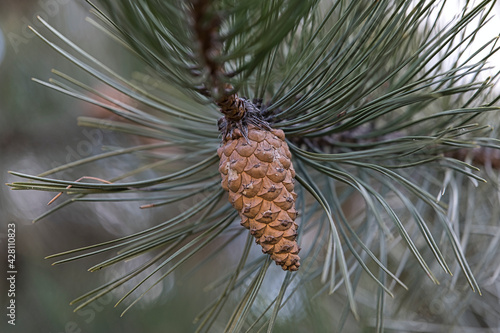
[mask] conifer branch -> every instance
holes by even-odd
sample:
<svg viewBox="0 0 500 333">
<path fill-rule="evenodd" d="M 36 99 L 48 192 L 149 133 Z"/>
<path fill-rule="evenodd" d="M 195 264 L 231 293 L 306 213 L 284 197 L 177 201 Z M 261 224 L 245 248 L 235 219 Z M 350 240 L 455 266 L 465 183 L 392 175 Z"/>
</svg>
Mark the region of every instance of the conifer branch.
<svg viewBox="0 0 500 333">
<path fill-rule="evenodd" d="M 221 19 L 213 7 L 213 1 L 209 0 L 193 0 L 191 7 L 194 34 L 198 44 L 200 57 L 205 68 L 201 71 L 208 73 L 210 85 L 203 90 L 211 88 L 216 96 L 225 96 L 226 92 L 224 88 L 225 84 L 222 78 L 225 74 L 224 68 L 224 64 L 219 62 L 223 46 L 219 34 Z"/>
<path fill-rule="evenodd" d="M 217 239 L 236 237 L 231 223 L 238 214 L 265 253 L 285 270 L 300 270 L 279 281 L 279 295 L 262 295 L 268 306 L 253 307 L 261 296 L 264 276 L 273 276 L 263 255 L 252 258 L 249 241 L 234 264 L 214 285 L 227 284 L 219 298 L 207 309 L 199 330 L 209 330 L 222 311 L 238 303 L 227 327 L 238 330 L 277 324 L 281 308 L 297 298 L 314 312 L 317 298 L 326 292 L 346 307 L 338 326 L 343 326 L 351 316 L 364 315 L 359 304 L 376 314 L 378 329 L 383 330 L 384 315 L 391 309 L 383 293 L 400 297 L 396 283 L 412 292 L 409 304 L 420 302 L 422 279 L 415 283 L 411 277 L 425 275 L 434 283 L 451 280 L 449 291 L 455 288 L 457 276 L 464 277 L 474 291 L 480 291 L 496 263 L 492 254 L 478 263 L 466 260 L 495 247 L 498 238 L 486 242 L 477 229 L 497 228 L 497 189 L 483 182 L 497 183 L 499 143 L 487 122 L 487 114 L 498 114 L 498 94 L 493 93 L 500 74 L 483 79 L 490 57 L 499 50 L 496 39 L 489 40 L 470 56 L 465 53 L 488 19 L 495 2 L 487 0 L 469 6 L 448 24 L 440 25 L 445 4 L 437 1 L 362 1 L 264 0 L 246 1 L 200 0 L 159 2 L 155 0 L 105 1 L 93 7 L 101 28 L 147 64 L 155 75 L 155 85 L 142 85 L 115 72 L 41 19 L 42 25 L 55 35 L 34 31 L 47 44 L 86 73 L 131 99 L 133 106 L 56 70 L 57 80 L 35 81 L 64 94 L 101 106 L 126 121 L 80 118 L 80 124 L 163 141 L 120 149 L 59 167 L 38 176 L 12 172 L 27 181 L 9 183 L 13 189 L 61 192 L 71 197 L 42 217 L 74 202 L 155 200 L 142 207 L 156 207 L 192 199 L 196 193 L 206 193 L 206 198 L 151 228 L 118 239 L 54 255 L 61 263 L 119 249 L 119 253 L 91 268 L 95 271 L 159 248 L 159 255 L 123 277 L 84 296 L 94 300 L 138 275 L 142 285 L 150 281 L 147 266 L 159 271 L 169 262 L 168 275 Z M 109 185 L 47 178 L 50 173 L 128 154 L 146 162 L 118 174 Z M 357 297 L 370 287 L 362 277 L 369 276 L 377 289 L 376 304 L 360 304 Z M 230 241 L 225 240 L 196 264 L 198 268 L 223 252 Z M 307 283 L 316 288 L 303 299 L 296 292 Z M 214 125 L 220 113 L 224 114 L 219 123 L 223 144 Z M 294 164 L 300 186 L 294 189 Z M 473 56 L 484 50 L 488 53 L 478 60 Z"/>
</svg>

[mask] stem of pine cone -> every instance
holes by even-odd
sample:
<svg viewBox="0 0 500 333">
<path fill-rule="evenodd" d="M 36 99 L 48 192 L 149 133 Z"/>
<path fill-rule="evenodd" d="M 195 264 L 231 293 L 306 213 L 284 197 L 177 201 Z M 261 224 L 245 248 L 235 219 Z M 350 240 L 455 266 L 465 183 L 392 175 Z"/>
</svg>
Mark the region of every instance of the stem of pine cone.
<svg viewBox="0 0 500 333">
<path fill-rule="evenodd" d="M 205 65 L 210 78 L 211 87 L 215 88 L 216 96 L 212 96 L 215 100 L 215 104 L 219 106 L 221 113 L 223 113 L 228 122 L 237 122 L 241 120 L 245 113 L 246 109 L 244 100 L 239 98 L 237 94 L 233 93 L 233 87 L 220 79 L 225 76 L 224 65 L 215 59 L 221 54 L 222 44 L 219 33 L 220 24 L 221 20 L 219 14 L 215 12 L 210 12 L 211 0 L 193 0 L 192 5 L 193 28 L 200 47 L 200 55 Z M 208 90 L 204 87 L 203 91 L 207 94 Z"/>
<path fill-rule="evenodd" d="M 217 100 L 217 104 L 220 108 L 220 110 L 224 115 L 228 121 L 238 121 L 242 119 L 245 113 L 246 109 L 244 101 L 235 94 L 230 94 L 232 95 L 223 96 Z"/>
<path fill-rule="evenodd" d="M 192 7 L 193 29 L 200 48 L 200 56 L 210 77 L 210 84 L 222 98 L 226 95 L 225 85 L 222 81 L 221 78 L 224 74 L 223 64 L 217 61 L 216 58 L 221 54 L 222 44 L 219 33 L 221 19 L 218 13 L 210 13 L 211 0 L 192 0 Z M 206 86 L 205 89 L 200 89 L 207 91 Z"/>
</svg>

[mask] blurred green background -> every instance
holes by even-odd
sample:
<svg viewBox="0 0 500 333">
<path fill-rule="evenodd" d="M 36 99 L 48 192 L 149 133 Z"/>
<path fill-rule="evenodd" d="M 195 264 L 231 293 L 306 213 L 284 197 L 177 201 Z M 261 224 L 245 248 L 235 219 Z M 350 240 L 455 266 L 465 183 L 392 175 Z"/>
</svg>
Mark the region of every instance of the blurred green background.
<svg viewBox="0 0 500 333">
<path fill-rule="evenodd" d="M 192 319 L 204 306 L 189 289 L 189 281 L 184 285 L 178 282 L 173 290 L 174 276 L 158 287 L 136 307 L 121 319 L 120 314 L 123 308 L 112 307 L 119 297 L 109 297 L 75 313 L 69 301 L 100 285 L 116 272 L 89 273 L 85 271 L 96 259 L 52 267 L 50 260 L 42 259 L 47 255 L 109 239 L 149 225 L 153 213 L 141 211 L 136 206 L 96 205 L 91 209 L 85 204 L 76 204 L 34 224 L 32 220 L 49 209 L 46 205 L 54 193 L 17 192 L 1 185 L 0 190 L 0 252 L 2 272 L 6 272 L 7 245 L 6 228 L 8 223 L 16 223 L 16 325 L 8 325 L 6 316 L 7 290 L 6 278 L 2 278 L 0 284 L 1 315 L 0 332 L 45 332 L 49 333 L 108 332 L 184 332 L 193 330 Z M 3 184 L 17 180 L 6 171 L 13 170 L 31 174 L 38 174 L 59 165 L 99 152 L 103 144 L 116 145 L 126 143 L 125 139 L 109 133 L 86 131 L 76 125 L 76 117 L 82 115 L 99 115 L 99 110 L 35 83 L 31 78 L 48 79 L 53 68 L 74 74 L 78 70 L 27 29 L 30 25 L 50 36 L 35 17 L 39 15 L 68 35 L 77 43 L 105 61 L 117 65 L 126 65 L 111 43 L 103 43 L 102 35 L 85 20 L 90 10 L 81 2 L 58 0 L 26 1 L 2 0 L 0 4 L 0 176 Z M 83 175 L 76 171 L 54 176 L 75 179 Z M 109 172 L 113 168 L 112 164 L 104 166 Z"/>
</svg>

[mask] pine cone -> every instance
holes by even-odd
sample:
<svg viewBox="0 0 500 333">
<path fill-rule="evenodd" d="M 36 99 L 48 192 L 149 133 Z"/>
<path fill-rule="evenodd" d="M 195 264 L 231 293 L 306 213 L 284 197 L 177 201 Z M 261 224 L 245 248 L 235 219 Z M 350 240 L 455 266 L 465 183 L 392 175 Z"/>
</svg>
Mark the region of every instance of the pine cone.
<svg viewBox="0 0 500 333">
<path fill-rule="evenodd" d="M 295 172 L 291 163 L 291 155 L 282 130 L 273 129 L 269 131 L 253 125 L 248 125 L 248 133 L 246 139 L 239 129 L 235 129 L 225 137 L 221 146 L 217 151 L 220 158 L 219 170 L 222 177 L 222 187 L 229 192 L 229 201 L 239 212 L 241 219 L 241 225 L 248 229 L 262 247 L 263 253 L 270 254 L 272 259 L 285 270 L 296 271 L 300 266 L 298 253 L 300 249 L 296 241 L 298 225 L 294 221 L 298 215 L 295 209 L 296 194 L 294 190 L 294 182 Z"/>
</svg>

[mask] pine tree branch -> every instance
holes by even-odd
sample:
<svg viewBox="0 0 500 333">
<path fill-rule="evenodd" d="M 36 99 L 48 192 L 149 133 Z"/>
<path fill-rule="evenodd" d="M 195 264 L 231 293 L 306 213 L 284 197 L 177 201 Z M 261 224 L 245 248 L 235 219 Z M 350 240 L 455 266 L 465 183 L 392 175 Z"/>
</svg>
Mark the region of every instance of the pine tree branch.
<svg viewBox="0 0 500 333">
<path fill-rule="evenodd" d="M 485 0 L 465 8 L 448 24 L 440 25 L 445 5 L 436 1 L 394 2 L 273 0 L 237 1 L 213 0 L 170 1 L 144 0 L 116 1 L 102 0 L 103 10 L 94 7 L 101 28 L 150 66 L 156 82 L 146 87 L 115 72 L 42 20 L 42 24 L 55 35 L 55 41 L 36 31 L 46 43 L 86 73 L 138 103 L 131 105 L 56 70 L 57 79 L 38 83 L 104 108 L 125 121 L 80 118 L 80 124 L 164 141 L 168 144 L 144 144 L 89 158 L 50 171 L 38 177 L 17 172 L 13 175 L 30 180 L 8 184 L 13 188 L 63 192 L 72 197 L 43 216 L 77 201 L 134 201 L 143 198 L 159 200 L 148 207 L 193 200 L 193 193 L 205 193 L 207 197 L 153 228 L 126 237 L 60 254 L 71 255 L 57 264 L 120 248 L 119 254 L 92 267 L 94 271 L 160 248 L 161 255 L 141 267 L 172 265 L 167 275 L 220 236 L 233 232 L 229 225 L 236 214 L 230 203 L 223 206 L 214 153 L 220 143 L 215 123 L 219 110 L 224 116 L 218 125 L 224 140 L 249 139 L 247 130 L 281 128 L 286 135 L 298 173 L 297 207 L 302 213 L 299 239 L 304 259 L 299 273 L 282 281 L 279 295 L 264 295 L 266 303 L 254 310 L 268 269 L 261 256 L 252 261 L 246 246 L 236 270 L 220 280 L 229 285 L 209 310 L 199 330 L 211 328 L 222 311 L 232 306 L 235 310 L 228 327 L 238 330 L 253 328 L 269 318 L 271 330 L 280 309 L 304 285 L 314 285 L 314 299 L 327 291 L 360 316 L 358 297 L 369 287 L 361 276 L 369 276 L 377 286 L 376 305 L 363 305 L 377 314 L 377 324 L 382 331 L 384 311 L 391 312 L 383 293 L 398 294 L 389 280 L 421 293 L 422 279 L 412 284 L 411 276 L 427 275 L 433 283 L 446 281 L 442 274 L 454 274 L 450 289 L 454 289 L 459 270 L 476 292 L 495 266 L 491 252 L 498 240 L 476 230 L 496 228 L 498 218 L 497 189 L 481 182 L 497 183 L 496 174 L 487 167 L 500 168 L 496 151 L 500 146 L 487 125 L 484 114 L 498 112 L 498 95 L 493 92 L 500 73 L 484 79 L 490 57 L 499 50 L 496 38 L 487 42 L 469 55 L 465 53 L 487 22 L 495 1 Z M 131 152 L 146 162 L 131 170 L 124 169 L 111 184 L 82 183 L 46 178 L 47 174 Z M 142 272 L 143 284 L 152 277 L 140 268 L 87 296 L 98 297 Z M 479 265 L 474 261 L 484 249 L 491 250 Z M 305 307 L 316 311 L 308 290 Z M 338 321 L 341 327 L 349 320 L 347 309 Z M 235 305 L 230 303 L 238 292 L 245 296 Z M 145 170 L 161 173 L 156 178 L 140 173 Z M 131 175 L 142 175 L 137 180 L 122 182 Z M 176 146 L 177 153 L 161 151 Z M 487 51 L 484 57 L 476 58 L 480 51 Z M 274 313 L 269 317 L 268 311 L 274 303 Z M 486 177 L 475 165 L 487 170 Z M 218 253 L 208 251 L 210 259 Z M 150 192 L 165 194 L 151 197 Z"/>
</svg>

